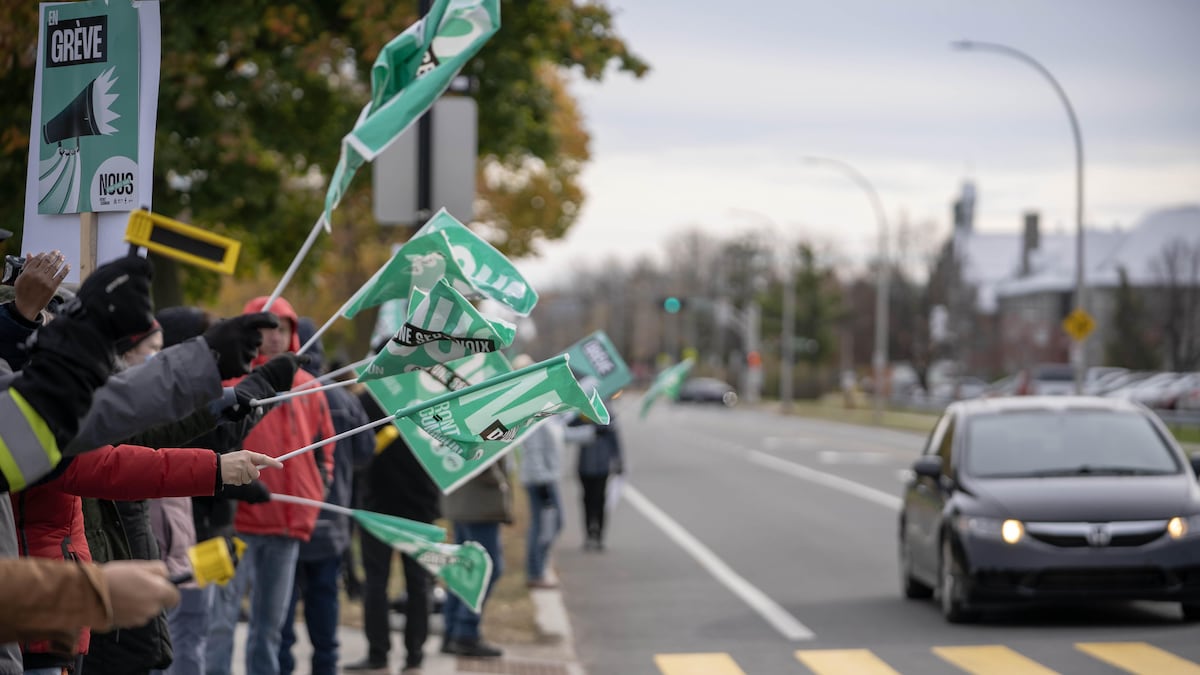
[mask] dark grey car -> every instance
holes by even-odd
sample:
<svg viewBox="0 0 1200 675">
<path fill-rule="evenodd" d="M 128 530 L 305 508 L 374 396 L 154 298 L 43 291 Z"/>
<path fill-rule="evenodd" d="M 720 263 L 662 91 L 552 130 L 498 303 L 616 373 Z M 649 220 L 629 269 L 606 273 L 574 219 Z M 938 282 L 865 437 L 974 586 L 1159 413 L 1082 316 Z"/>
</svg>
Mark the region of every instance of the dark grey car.
<svg viewBox="0 0 1200 675">
<path fill-rule="evenodd" d="M 952 623 L 976 618 L 980 610 L 1036 602 L 1078 603 L 1125 600 L 1157 600 L 1179 602 L 1186 620 L 1200 619 L 1200 489 L 1194 465 L 1152 412 L 1134 403 L 1089 397 L 1013 397 L 951 404 L 937 423 L 908 483 L 899 520 L 900 567 L 904 594 L 911 599 L 937 595 L 945 618 Z"/>
</svg>

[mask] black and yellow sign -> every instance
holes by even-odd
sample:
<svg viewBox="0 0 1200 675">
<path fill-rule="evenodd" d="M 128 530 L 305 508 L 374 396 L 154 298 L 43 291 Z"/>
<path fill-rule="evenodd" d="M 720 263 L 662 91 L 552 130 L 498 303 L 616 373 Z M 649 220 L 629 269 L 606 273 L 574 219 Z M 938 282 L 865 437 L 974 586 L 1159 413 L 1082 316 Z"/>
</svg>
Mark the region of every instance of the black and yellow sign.
<svg viewBox="0 0 1200 675">
<path fill-rule="evenodd" d="M 1073 339 L 1078 342 L 1082 341 L 1088 337 L 1095 328 L 1095 321 L 1084 309 L 1077 307 L 1063 320 L 1062 325 L 1065 332 Z"/>
<path fill-rule="evenodd" d="M 226 274 L 233 274 L 240 251 L 240 242 L 145 210 L 138 210 L 131 213 L 124 239 L 131 244 L 142 246 L 156 253 L 190 264 Z"/>
</svg>

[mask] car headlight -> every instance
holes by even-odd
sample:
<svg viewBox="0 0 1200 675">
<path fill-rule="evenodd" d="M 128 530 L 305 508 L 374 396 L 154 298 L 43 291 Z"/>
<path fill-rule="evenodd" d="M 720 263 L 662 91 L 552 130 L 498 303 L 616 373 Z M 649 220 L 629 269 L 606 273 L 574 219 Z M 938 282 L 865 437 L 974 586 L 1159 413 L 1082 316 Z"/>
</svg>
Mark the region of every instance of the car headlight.
<svg viewBox="0 0 1200 675">
<path fill-rule="evenodd" d="M 1024 537 L 1024 528 L 1021 521 L 1013 519 L 1003 519 L 968 516 L 959 516 L 956 521 L 958 528 L 961 532 L 968 533 L 984 538 L 999 540 L 1009 544 L 1016 544 Z"/>
<path fill-rule="evenodd" d="M 1184 517 L 1177 516 L 1170 519 L 1167 524 L 1167 533 L 1171 539 L 1177 540 L 1185 537 L 1200 535 L 1200 514 Z"/>
</svg>

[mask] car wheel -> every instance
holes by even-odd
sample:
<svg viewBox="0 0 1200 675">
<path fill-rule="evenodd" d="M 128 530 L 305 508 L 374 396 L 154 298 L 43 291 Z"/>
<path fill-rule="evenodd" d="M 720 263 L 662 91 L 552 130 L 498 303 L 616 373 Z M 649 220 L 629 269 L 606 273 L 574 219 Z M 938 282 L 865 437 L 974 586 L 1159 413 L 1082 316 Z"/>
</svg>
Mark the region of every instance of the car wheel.
<svg viewBox="0 0 1200 675">
<path fill-rule="evenodd" d="M 904 597 L 910 599 L 927 599 L 933 596 L 933 588 L 915 578 L 911 572 L 911 558 L 907 538 L 902 535 L 900 539 L 899 552 L 899 558 L 901 582 Z"/>
<path fill-rule="evenodd" d="M 939 572 L 940 582 L 938 591 L 940 606 L 944 619 L 950 623 L 967 623 L 973 621 L 978 617 L 977 613 L 967 608 L 962 598 L 949 539 L 943 539 L 939 563 Z"/>
<path fill-rule="evenodd" d="M 736 404 L 738 399 L 736 393 L 732 392 L 727 392 L 722 395 L 721 402 L 727 407 L 734 407 Z"/>
<path fill-rule="evenodd" d="M 1184 622 L 1195 622 L 1200 621 L 1200 604 L 1192 603 L 1181 603 L 1181 608 Z"/>
</svg>

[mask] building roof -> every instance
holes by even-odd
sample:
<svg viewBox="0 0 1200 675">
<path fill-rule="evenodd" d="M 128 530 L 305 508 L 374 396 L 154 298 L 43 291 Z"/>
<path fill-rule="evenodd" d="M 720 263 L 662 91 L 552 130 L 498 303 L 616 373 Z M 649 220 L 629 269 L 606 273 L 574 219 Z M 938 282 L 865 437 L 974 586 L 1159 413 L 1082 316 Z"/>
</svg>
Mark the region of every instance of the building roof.
<svg viewBox="0 0 1200 675">
<path fill-rule="evenodd" d="M 958 232 L 955 236 L 955 251 L 964 261 L 963 269 L 966 280 L 978 289 L 977 304 L 979 310 L 986 313 L 996 312 L 998 298 L 1046 292 L 1069 292 L 1075 287 L 1076 243 L 1074 234 L 1041 234 L 1039 245 L 1030 257 L 1030 274 L 1020 275 L 1022 234 Z M 1200 205 L 1187 205 L 1152 212 L 1131 228 L 1107 230 L 1088 228 L 1085 233 L 1085 280 L 1090 287 L 1113 287 L 1119 284 L 1118 270 L 1123 267 L 1133 285 L 1147 286 L 1162 282 L 1157 266 L 1162 252 L 1174 242 L 1181 240 L 1200 243 Z"/>
</svg>

